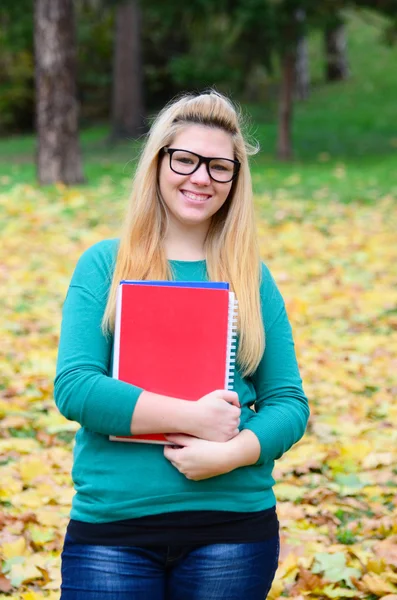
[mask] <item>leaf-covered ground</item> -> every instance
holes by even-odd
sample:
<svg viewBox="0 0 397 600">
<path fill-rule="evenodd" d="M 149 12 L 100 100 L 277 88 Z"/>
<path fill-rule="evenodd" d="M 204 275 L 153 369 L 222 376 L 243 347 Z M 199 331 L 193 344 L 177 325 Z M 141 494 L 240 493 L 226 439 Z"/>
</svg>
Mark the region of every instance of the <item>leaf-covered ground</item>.
<svg viewBox="0 0 397 600">
<path fill-rule="evenodd" d="M 396 200 L 385 196 L 372 206 L 359 204 L 344 205 L 319 196 L 315 202 L 283 199 L 282 193 L 275 202 L 265 196 L 257 197 L 261 252 L 284 294 L 293 328 L 302 375 L 312 412 L 307 434 L 299 444 L 277 463 L 275 472 L 282 545 L 279 570 L 270 598 L 347 598 L 397 600 L 397 277 Z M 0 349 L 0 467 L 0 596 L 21 600 L 59 599 L 61 548 L 73 493 L 70 478 L 72 439 L 77 426 L 61 417 L 54 406 L 52 392 L 62 304 L 74 265 L 83 250 L 100 239 L 116 236 L 124 194 L 115 194 L 110 181 L 103 179 L 98 189 L 74 190 L 59 186 L 46 191 L 30 186 L 16 186 L 0 196 L 0 228 L 3 236 L 0 251 L 0 310 L 3 333 Z"/>
</svg>

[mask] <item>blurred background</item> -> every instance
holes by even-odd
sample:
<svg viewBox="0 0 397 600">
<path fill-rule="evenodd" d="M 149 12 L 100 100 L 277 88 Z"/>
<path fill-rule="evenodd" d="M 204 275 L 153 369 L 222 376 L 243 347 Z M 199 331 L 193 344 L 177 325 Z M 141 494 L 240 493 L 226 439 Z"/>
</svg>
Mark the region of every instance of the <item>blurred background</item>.
<svg viewBox="0 0 397 600">
<path fill-rule="evenodd" d="M 261 257 L 269 267 L 286 302 L 304 387 L 312 410 L 305 437 L 276 463 L 274 474 L 281 539 L 280 565 L 268 600 L 346 600 L 397 600 L 397 87 L 396 0 L 115 0 L 0 0 L 0 20 L 0 596 L 12 600 L 59 600 L 60 557 L 73 494 L 71 475 L 73 440 L 79 425 L 62 417 L 54 406 L 53 387 L 63 303 L 76 262 L 87 248 L 104 239 L 118 237 L 137 158 L 152 116 L 178 93 L 216 87 L 242 106 L 248 140 L 260 143 L 260 152 L 251 159 Z"/>
<path fill-rule="evenodd" d="M 332 195 L 342 200 L 373 199 L 380 192 L 396 193 L 397 112 L 396 107 L 397 79 L 396 0 L 322 0 L 220 0 L 163 1 L 71 0 L 59 1 L 3 0 L 0 11 L 0 185 L 5 186 L 15 181 L 31 182 L 37 178 L 44 183 L 92 183 L 105 174 L 117 180 L 131 173 L 129 162 L 152 117 L 159 108 L 181 91 L 200 91 L 212 85 L 241 104 L 247 116 L 247 133 L 260 142 L 261 153 L 253 162 L 255 190 L 274 193 L 285 184 L 299 195 L 311 195 L 320 187 L 330 187 Z M 279 163 L 293 160 L 299 167 L 299 177 L 287 179 L 296 169 Z M 351 165 L 348 176 L 338 162 Z M 10 170 L 9 158 L 15 159 Z"/>
</svg>

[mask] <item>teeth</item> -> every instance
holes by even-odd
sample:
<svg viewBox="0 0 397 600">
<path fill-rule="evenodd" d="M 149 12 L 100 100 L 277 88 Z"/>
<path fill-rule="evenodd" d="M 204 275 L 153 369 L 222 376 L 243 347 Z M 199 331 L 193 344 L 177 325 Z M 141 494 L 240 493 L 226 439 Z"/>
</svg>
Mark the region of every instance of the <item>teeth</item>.
<svg viewBox="0 0 397 600">
<path fill-rule="evenodd" d="M 203 201 L 207 199 L 208 197 L 208 195 L 200 195 L 185 191 L 181 192 L 187 197 L 193 200 Z"/>
</svg>

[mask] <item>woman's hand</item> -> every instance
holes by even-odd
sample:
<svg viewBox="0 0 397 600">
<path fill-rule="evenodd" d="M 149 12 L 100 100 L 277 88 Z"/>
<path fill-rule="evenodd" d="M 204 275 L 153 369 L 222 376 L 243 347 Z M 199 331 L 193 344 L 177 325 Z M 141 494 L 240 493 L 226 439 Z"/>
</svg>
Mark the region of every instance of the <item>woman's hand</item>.
<svg viewBox="0 0 397 600">
<path fill-rule="evenodd" d="M 164 455 L 179 472 L 183 474 L 186 478 L 197 481 L 226 473 L 235 468 L 232 463 L 227 443 L 209 441 L 186 435 L 180 434 L 166 434 L 167 440 L 180 447 L 164 446 Z"/>
<path fill-rule="evenodd" d="M 190 404 L 192 417 L 187 433 L 204 440 L 219 442 L 225 442 L 233 438 L 238 435 L 239 431 L 240 416 L 241 412 L 238 394 L 235 392 L 227 390 L 216 390 L 199 399 L 199 400 Z"/>
<path fill-rule="evenodd" d="M 255 464 L 259 460 L 261 450 L 259 441 L 256 435 L 250 430 L 243 430 L 235 437 L 227 442 L 213 442 L 181 434 L 167 434 L 166 439 L 179 447 L 165 446 L 164 455 L 179 472 L 189 479 L 197 481 L 224 474 L 237 468 Z"/>
</svg>

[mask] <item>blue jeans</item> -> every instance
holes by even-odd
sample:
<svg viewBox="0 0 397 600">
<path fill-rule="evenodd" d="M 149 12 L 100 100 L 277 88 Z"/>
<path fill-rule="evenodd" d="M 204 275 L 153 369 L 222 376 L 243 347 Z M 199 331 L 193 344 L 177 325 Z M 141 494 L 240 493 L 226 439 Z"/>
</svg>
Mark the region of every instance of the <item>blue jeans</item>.
<svg viewBox="0 0 397 600">
<path fill-rule="evenodd" d="M 268 594 L 278 566 L 279 544 L 278 536 L 262 542 L 248 543 L 229 543 L 190 547 L 186 546 L 134 547 L 88 545 L 77 543 L 66 533 L 62 557 L 62 588 L 61 600 L 264 600 Z"/>
</svg>

